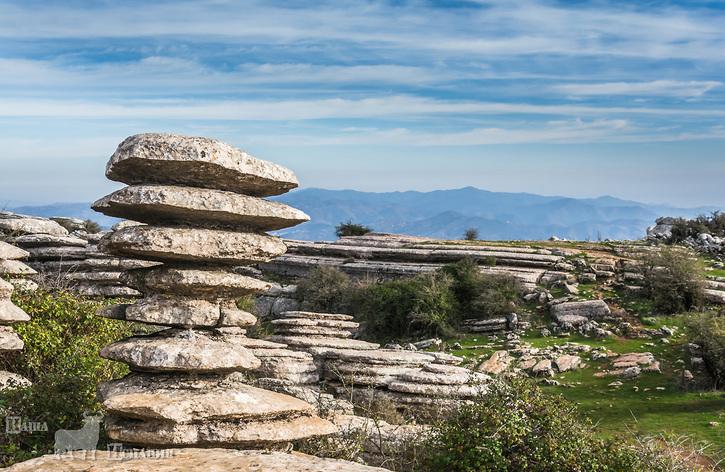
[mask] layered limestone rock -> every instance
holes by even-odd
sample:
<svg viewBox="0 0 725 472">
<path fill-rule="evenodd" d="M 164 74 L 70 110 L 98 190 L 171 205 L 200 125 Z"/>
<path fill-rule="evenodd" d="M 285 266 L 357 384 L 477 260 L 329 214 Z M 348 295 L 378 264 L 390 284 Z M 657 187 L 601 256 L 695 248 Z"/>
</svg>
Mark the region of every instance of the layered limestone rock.
<svg viewBox="0 0 725 472">
<path fill-rule="evenodd" d="M 135 135 L 122 143 L 107 165 L 106 176 L 132 185 L 99 200 L 92 208 L 111 216 L 130 218 L 146 224 L 124 225 L 102 239 L 98 246 L 116 255 L 163 263 L 157 266 L 132 269 L 125 273 L 121 280 L 146 296 L 136 303 L 105 307 L 97 315 L 167 327 L 153 334 L 132 336 L 102 348 L 100 356 L 128 364 L 133 373 L 125 378 L 101 385 L 98 391 L 109 413 L 105 426 L 112 440 L 163 447 L 184 446 L 263 448 L 281 446 L 292 440 L 336 432 L 332 424 L 315 416 L 311 407 L 298 399 L 248 386 L 241 372 L 306 381 L 317 381 L 312 355 L 286 350 L 287 345 L 247 338 L 244 329 L 256 323 L 255 316 L 236 307 L 237 298 L 266 290 L 270 284 L 232 272 L 232 266 L 268 261 L 286 251 L 281 240 L 263 232 L 300 223 L 309 217 L 285 205 L 257 198 L 282 193 L 298 184 L 292 173 L 280 166 L 256 159 L 229 145 L 214 140 L 163 134 Z"/>
<path fill-rule="evenodd" d="M 112 257 L 106 252 L 98 248 L 97 243 L 104 234 L 90 234 L 78 229 L 69 234 L 63 227 L 64 234 L 57 230 L 58 220 L 71 228 L 83 227 L 83 222 L 73 218 L 53 218 L 49 220 L 37 217 L 27 217 L 34 225 L 25 225 L 26 231 L 39 231 L 32 233 L 23 232 L 10 235 L 9 241 L 28 252 L 29 264 L 38 274 L 35 279 L 42 284 L 47 281 L 61 282 L 63 286 L 87 296 L 110 297 L 130 297 L 141 296 L 140 292 L 125 285 L 120 275 L 124 269 L 152 266 L 156 263 L 131 259 L 123 259 Z M 23 220 L 23 218 L 14 218 L 13 220 Z"/>
<path fill-rule="evenodd" d="M 14 305 L 11 300 L 12 293 L 15 289 L 14 285 L 3 279 L 7 277 L 15 277 L 33 271 L 16 259 L 27 258 L 27 252 L 0 240 L 0 352 L 22 350 L 24 343 L 10 325 L 16 323 L 29 321 L 30 317 L 20 308 Z M 0 390 L 8 387 L 19 386 L 27 386 L 30 382 L 17 374 L 0 371 Z"/>
</svg>

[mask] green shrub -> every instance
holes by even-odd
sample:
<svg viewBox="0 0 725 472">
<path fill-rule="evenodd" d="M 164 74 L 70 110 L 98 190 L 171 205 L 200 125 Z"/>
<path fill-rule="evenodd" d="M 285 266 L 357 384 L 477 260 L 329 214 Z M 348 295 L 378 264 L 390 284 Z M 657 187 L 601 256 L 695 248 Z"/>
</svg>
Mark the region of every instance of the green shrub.
<svg viewBox="0 0 725 472">
<path fill-rule="evenodd" d="M 450 334 L 452 327 L 452 315 L 455 305 L 455 299 L 451 289 L 451 279 L 442 273 L 428 273 L 406 280 L 379 283 L 366 287 L 358 293 L 353 302 L 354 312 L 363 323 L 363 330 L 367 338 L 379 340 L 400 339 L 416 336 L 437 336 Z"/>
<path fill-rule="evenodd" d="M 83 226 L 83 230 L 87 232 L 87 233 L 94 234 L 98 233 L 102 231 L 100 224 L 90 219 L 86 219 Z"/>
<path fill-rule="evenodd" d="M 647 254 L 642 260 L 641 269 L 644 277 L 643 284 L 643 292 L 645 296 L 653 301 L 655 309 L 668 314 L 686 311 L 698 306 L 704 298 L 704 283 L 699 264 L 692 252 L 678 248 L 665 247 L 658 251 Z"/>
<path fill-rule="evenodd" d="M 561 396 L 546 395 L 529 380 L 514 379 L 505 382 L 499 381 L 490 384 L 490 392 L 454 411 L 435 427 L 426 448 L 427 454 L 419 470 L 434 472 L 507 471 L 640 471 L 661 470 L 647 458 L 643 460 L 627 445 L 615 440 L 601 441 L 594 435 L 587 421 L 579 418 L 575 407 Z"/>
<path fill-rule="evenodd" d="M 693 342 L 702 346 L 705 366 L 713 381 L 713 387 L 716 389 L 722 389 L 725 385 L 725 310 L 718 312 L 710 312 L 696 315 L 689 321 L 690 337 Z"/>
<path fill-rule="evenodd" d="M 360 236 L 372 232 L 372 228 L 358 224 L 353 223 L 352 219 L 350 219 L 346 222 L 340 222 L 340 224 L 335 227 L 335 232 L 336 236 L 340 238 L 344 236 Z"/>
<path fill-rule="evenodd" d="M 672 229 L 672 235 L 668 241 L 670 244 L 675 244 L 684 240 L 689 237 L 696 238 L 700 234 L 705 233 L 720 237 L 725 237 L 725 214 L 715 210 L 710 216 L 700 215 L 696 218 L 691 220 L 680 218 L 676 219 Z"/>
<path fill-rule="evenodd" d="M 32 457 L 53 452 L 54 432 L 60 429 L 76 429 L 81 427 L 84 413 L 100 412 L 101 407 L 96 398 L 96 387 L 99 382 L 124 376 L 129 371 L 126 365 L 102 359 L 98 356 L 99 348 L 134 333 L 135 327 L 131 324 L 93 316 L 95 312 L 103 303 L 61 291 L 46 291 L 41 289 L 35 292 L 16 291 L 11 300 L 31 317 L 31 321 L 13 326 L 25 343 L 23 351 L 0 354 L 0 369 L 20 374 L 33 382 L 31 387 L 0 390 L 0 407 L 5 415 L 21 417 L 25 421 L 46 422 L 49 432 L 10 434 L 0 436 L 0 463 L 6 465 Z"/>
<path fill-rule="evenodd" d="M 311 270 L 307 277 L 298 283 L 297 295 L 301 302 L 301 308 L 305 310 L 330 313 L 345 312 L 349 311 L 348 302 L 353 290 L 353 285 L 349 277 L 338 269 L 334 267 L 321 265 Z"/>
</svg>

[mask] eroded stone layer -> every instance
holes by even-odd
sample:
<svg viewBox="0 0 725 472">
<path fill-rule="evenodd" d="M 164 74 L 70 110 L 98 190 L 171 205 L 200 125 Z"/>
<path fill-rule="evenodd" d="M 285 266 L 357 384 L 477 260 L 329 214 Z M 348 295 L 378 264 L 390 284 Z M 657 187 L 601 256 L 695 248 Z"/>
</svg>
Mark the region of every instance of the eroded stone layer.
<svg viewBox="0 0 725 472">
<path fill-rule="evenodd" d="M 128 364 L 133 370 L 163 372 L 176 371 L 206 373 L 216 372 L 220 373 L 255 369 L 260 366 L 260 361 L 249 351 L 241 345 L 225 342 L 224 336 L 215 334 L 211 331 L 195 330 L 168 329 L 148 336 L 133 336 L 113 343 L 101 349 L 100 357 Z"/>
<path fill-rule="evenodd" d="M 253 278 L 231 272 L 209 269 L 204 270 L 189 268 L 168 267 L 164 266 L 145 270 L 136 270 L 127 273 L 125 280 L 127 284 L 144 292 L 157 292 L 184 295 L 226 297 L 237 298 L 269 290 L 270 284 Z"/>
<path fill-rule="evenodd" d="M 237 374 L 192 376 L 167 375 L 131 374 L 121 379 L 101 384 L 98 389 L 104 405 L 108 412 L 123 417 L 152 419 L 177 423 L 202 422 L 221 419 L 242 419 L 258 421 L 285 417 L 290 415 L 295 416 L 312 414 L 313 409 L 310 405 L 293 397 L 257 388 L 243 383 L 243 378 Z"/>
<path fill-rule="evenodd" d="M 28 257 L 29 253 L 13 245 L 7 243 L 3 241 L 0 241 L 0 259 L 5 260 L 12 260 L 24 258 Z"/>
<path fill-rule="evenodd" d="M 315 416 L 302 416 L 264 421 L 229 420 L 207 421 L 203 423 L 180 424 L 167 422 L 138 420 L 113 416 L 109 416 L 106 421 L 106 430 L 112 439 L 126 443 L 163 446 L 220 446 L 248 448 L 263 447 L 309 437 L 332 434 L 337 433 L 337 428 L 330 422 Z"/>
<path fill-rule="evenodd" d="M 301 211 L 281 203 L 226 191 L 191 187 L 156 185 L 134 185 L 117 191 L 96 201 L 91 208 L 106 215 L 123 218 L 132 218 L 137 221 L 157 224 L 168 222 L 175 224 L 184 223 L 196 226 L 207 225 L 249 228 L 261 231 L 270 231 L 294 226 L 309 220 L 309 216 Z"/>
<path fill-rule="evenodd" d="M 160 133 L 147 133 L 129 137 L 121 143 L 106 166 L 106 176 L 110 179 L 129 184 L 146 184 L 150 183 L 175 184 L 224 190 L 260 197 L 282 194 L 299 185 L 298 181 L 290 170 L 282 166 L 255 158 L 228 144 L 212 139 Z"/>
<path fill-rule="evenodd" d="M 100 248 L 117 255 L 151 260 L 170 261 L 184 261 L 238 265 L 248 265 L 268 261 L 284 253 L 286 249 L 282 239 L 264 234 L 234 232 L 211 229 L 180 227 L 135 226 L 123 228 L 103 238 L 99 244 Z"/>
</svg>

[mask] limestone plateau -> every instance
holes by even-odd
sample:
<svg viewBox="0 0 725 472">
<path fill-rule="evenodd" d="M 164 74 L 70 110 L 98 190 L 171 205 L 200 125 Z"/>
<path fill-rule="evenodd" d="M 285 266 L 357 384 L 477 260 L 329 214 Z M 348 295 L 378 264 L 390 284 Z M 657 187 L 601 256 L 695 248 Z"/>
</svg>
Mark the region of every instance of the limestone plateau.
<svg viewBox="0 0 725 472">
<path fill-rule="evenodd" d="M 244 329 L 257 321 L 253 314 L 237 309 L 235 299 L 269 289 L 267 283 L 233 272 L 231 267 L 270 261 L 287 250 L 281 239 L 267 235 L 264 231 L 293 226 L 310 218 L 299 210 L 259 197 L 283 194 L 299 184 L 293 173 L 280 165 L 257 159 L 225 143 L 209 139 L 168 134 L 142 134 L 126 138 L 108 162 L 105 176 L 130 185 L 97 201 L 92 207 L 106 215 L 138 221 L 103 237 L 98 247 L 118 256 L 164 263 L 126 272 L 123 281 L 146 296 L 135 304 L 105 307 L 97 315 L 157 326 L 152 334 L 132 336 L 102 348 L 100 356 L 128 364 L 132 373 L 125 378 L 101 384 L 98 391 L 108 412 L 105 426 L 111 438 L 125 443 L 167 447 L 222 447 L 265 448 L 281 446 L 292 440 L 337 432 L 333 424 L 314 415 L 312 407 L 299 399 L 246 385 L 244 372 L 259 369 L 262 363 L 255 353 L 282 356 L 285 345 L 247 338 Z"/>
</svg>

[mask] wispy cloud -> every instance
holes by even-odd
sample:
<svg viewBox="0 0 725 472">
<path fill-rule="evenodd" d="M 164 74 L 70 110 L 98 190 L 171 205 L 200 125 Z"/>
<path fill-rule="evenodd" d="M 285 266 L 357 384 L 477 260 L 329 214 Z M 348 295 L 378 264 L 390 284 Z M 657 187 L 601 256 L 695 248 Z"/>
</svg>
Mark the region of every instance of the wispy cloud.
<svg viewBox="0 0 725 472">
<path fill-rule="evenodd" d="M 553 87 L 564 93 L 574 95 L 625 95 L 648 96 L 669 96 L 683 98 L 699 97 L 716 87 L 722 87 L 724 83 L 717 81 L 688 81 L 658 80 L 657 81 L 633 83 L 629 82 L 622 82 L 587 84 L 566 84 Z"/>
</svg>

